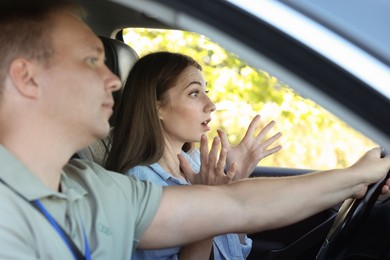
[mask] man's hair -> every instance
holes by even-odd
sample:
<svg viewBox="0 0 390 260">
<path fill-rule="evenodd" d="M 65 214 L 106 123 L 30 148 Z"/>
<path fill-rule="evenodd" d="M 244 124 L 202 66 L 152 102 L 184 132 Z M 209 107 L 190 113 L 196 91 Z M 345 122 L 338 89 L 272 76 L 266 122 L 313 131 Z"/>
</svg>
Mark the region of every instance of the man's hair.
<svg viewBox="0 0 390 260">
<path fill-rule="evenodd" d="M 167 96 L 168 90 L 175 86 L 179 76 L 190 65 L 202 71 L 202 67 L 193 59 L 189 56 L 177 53 L 165 52 L 156 52 L 147 55 L 139 59 L 132 68 L 123 91 L 122 98 L 116 111 L 114 127 L 112 138 L 112 146 L 105 165 L 107 169 L 119 172 L 124 172 L 133 167 L 139 165 L 146 165 L 157 162 L 162 156 L 165 148 L 165 139 L 163 133 L 163 128 L 159 117 L 158 108 L 158 101 L 163 108 L 169 101 Z M 192 143 L 185 143 L 181 150 L 188 152 L 192 147 Z"/>
<path fill-rule="evenodd" d="M 32 60 L 47 62 L 53 53 L 52 44 L 52 36 L 51 32 L 53 25 L 51 21 L 53 13 L 60 11 L 68 11 L 79 17 L 84 17 L 84 12 L 82 8 L 74 2 L 66 0 L 2 0 L 0 11 L 0 98 L 2 93 L 5 76 L 8 72 L 11 62 L 16 58 L 21 57 Z"/>
</svg>

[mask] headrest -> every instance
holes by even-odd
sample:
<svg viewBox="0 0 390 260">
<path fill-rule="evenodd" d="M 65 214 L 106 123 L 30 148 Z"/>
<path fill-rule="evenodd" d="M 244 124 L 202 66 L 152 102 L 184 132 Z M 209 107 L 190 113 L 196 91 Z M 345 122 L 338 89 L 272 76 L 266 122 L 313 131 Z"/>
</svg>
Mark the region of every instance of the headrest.
<svg viewBox="0 0 390 260">
<path fill-rule="evenodd" d="M 134 64 L 139 58 L 137 54 L 134 49 L 133 49 L 128 45 L 118 40 L 102 36 L 99 36 L 103 43 L 105 51 L 106 59 L 105 63 L 121 80 L 124 85 L 131 69 Z"/>
<path fill-rule="evenodd" d="M 121 79 L 122 83 L 122 88 L 112 94 L 115 102 L 114 111 L 118 104 L 119 104 L 123 89 L 130 71 L 134 64 L 139 58 L 135 50 L 123 42 L 118 40 L 102 36 L 99 36 L 103 43 L 105 51 L 106 60 L 105 62 L 108 67 L 115 74 Z M 114 117 L 110 117 L 110 123 L 112 127 L 113 125 Z"/>
</svg>

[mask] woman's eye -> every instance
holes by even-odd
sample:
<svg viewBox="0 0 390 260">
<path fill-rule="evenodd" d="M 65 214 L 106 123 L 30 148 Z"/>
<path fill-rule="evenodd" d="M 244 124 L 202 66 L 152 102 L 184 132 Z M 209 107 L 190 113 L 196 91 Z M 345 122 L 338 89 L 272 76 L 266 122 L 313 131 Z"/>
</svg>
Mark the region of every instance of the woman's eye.
<svg viewBox="0 0 390 260">
<path fill-rule="evenodd" d="M 194 97 L 198 96 L 199 92 L 200 91 L 194 91 L 190 93 L 190 96 Z"/>
</svg>

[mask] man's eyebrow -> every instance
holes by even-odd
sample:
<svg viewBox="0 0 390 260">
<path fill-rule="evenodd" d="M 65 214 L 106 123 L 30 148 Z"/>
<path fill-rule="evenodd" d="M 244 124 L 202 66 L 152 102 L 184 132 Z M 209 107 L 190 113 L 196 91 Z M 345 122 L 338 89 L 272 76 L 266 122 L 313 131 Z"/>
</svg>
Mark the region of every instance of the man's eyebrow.
<svg viewBox="0 0 390 260">
<path fill-rule="evenodd" d="M 96 53 L 100 54 L 104 53 L 104 48 L 100 46 L 88 46 L 90 47 L 86 47 L 85 50 L 88 50 L 94 52 L 98 52 Z"/>
<path fill-rule="evenodd" d="M 104 48 L 100 47 L 101 46 L 97 46 L 92 49 L 95 49 L 100 55 L 100 53 L 104 53 Z"/>
</svg>

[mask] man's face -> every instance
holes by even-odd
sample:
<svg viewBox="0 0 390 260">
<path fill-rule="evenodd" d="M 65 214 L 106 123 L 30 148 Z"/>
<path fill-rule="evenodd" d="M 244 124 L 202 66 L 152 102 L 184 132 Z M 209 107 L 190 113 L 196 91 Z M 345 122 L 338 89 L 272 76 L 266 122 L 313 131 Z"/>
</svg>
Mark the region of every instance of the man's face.
<svg viewBox="0 0 390 260">
<path fill-rule="evenodd" d="M 112 113 L 113 102 L 112 93 L 120 87 L 121 81 L 104 65 L 104 50 L 101 42 L 86 24 L 73 15 L 65 13 L 59 13 L 54 18 L 54 29 L 52 32 L 52 38 L 54 53 L 49 62 L 49 66 L 44 67 L 38 78 L 39 83 L 42 87 L 42 102 L 44 102 L 42 113 L 46 113 L 50 120 L 54 120 L 57 125 L 62 128 L 61 133 L 65 129 L 69 129 L 70 137 L 84 138 L 79 141 L 84 143 L 80 145 L 87 145 L 97 139 L 102 137 L 108 133 L 109 129 L 109 125 L 108 120 Z"/>
</svg>

